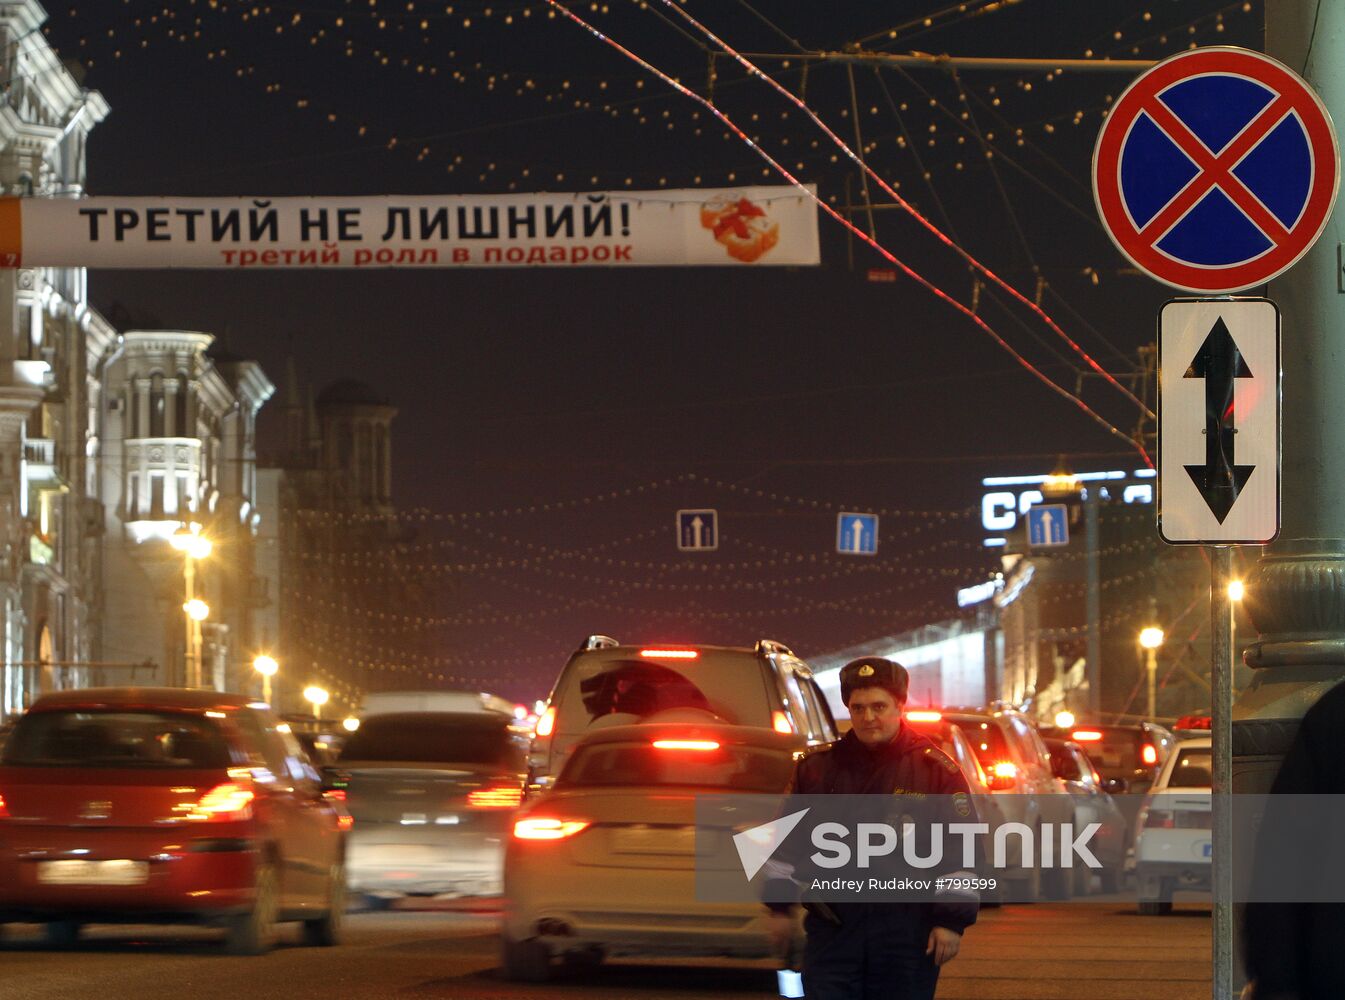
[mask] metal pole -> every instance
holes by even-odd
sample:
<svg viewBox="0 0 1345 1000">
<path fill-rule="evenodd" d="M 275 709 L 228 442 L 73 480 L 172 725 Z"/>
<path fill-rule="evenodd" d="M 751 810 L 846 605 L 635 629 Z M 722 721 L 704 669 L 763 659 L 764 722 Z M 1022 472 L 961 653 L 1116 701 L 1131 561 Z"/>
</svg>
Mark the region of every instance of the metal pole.
<svg viewBox="0 0 1345 1000">
<path fill-rule="evenodd" d="M 1213 995 L 1216 1000 L 1229 1000 L 1233 995 L 1233 890 L 1232 773 L 1233 636 L 1234 620 L 1229 588 L 1232 577 L 1233 550 L 1228 545 L 1210 548 L 1212 580 L 1211 590 L 1212 772 L 1212 879 L 1214 915 Z"/>
<path fill-rule="evenodd" d="M 184 667 L 184 687 L 195 688 L 199 686 L 197 675 L 198 669 L 197 657 L 199 653 L 195 645 L 195 623 L 185 606 L 195 599 L 195 572 L 194 559 L 187 553 L 184 557 L 184 606 L 183 611 L 185 624 Z"/>
<path fill-rule="evenodd" d="M 272 705 L 272 683 L 271 678 L 268 674 L 263 674 L 263 701 L 268 705 Z"/>
<path fill-rule="evenodd" d="M 1157 664 L 1157 648 L 1146 648 L 1147 697 L 1147 717 L 1150 722 L 1156 722 L 1156 686 Z"/>
<path fill-rule="evenodd" d="M 1088 688 L 1088 707 L 1092 721 L 1100 722 L 1102 705 L 1101 675 L 1099 517 L 1100 490 L 1090 486 L 1084 503 L 1085 513 L 1086 585 L 1086 609 L 1087 629 L 1086 652 L 1086 673 Z"/>
<path fill-rule="evenodd" d="M 805 53 L 743 53 L 752 61 L 785 61 L 790 63 L 833 62 L 866 65 L 890 65 L 910 69 L 933 68 L 964 70 L 984 70 L 1000 72 L 1040 72 L 1065 71 L 1126 73 L 1134 76 L 1156 64 L 1154 60 L 1089 59 L 1069 58 L 1056 59 L 1042 58 L 963 57 L 922 53 L 899 54 L 882 52 L 849 52 L 822 51 Z"/>
</svg>

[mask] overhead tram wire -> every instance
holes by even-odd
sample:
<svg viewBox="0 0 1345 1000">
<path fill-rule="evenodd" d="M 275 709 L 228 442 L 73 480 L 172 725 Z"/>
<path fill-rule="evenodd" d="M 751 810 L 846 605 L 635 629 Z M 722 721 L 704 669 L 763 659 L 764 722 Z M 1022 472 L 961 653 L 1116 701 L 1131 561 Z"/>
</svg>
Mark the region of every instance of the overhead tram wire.
<svg viewBox="0 0 1345 1000">
<path fill-rule="evenodd" d="M 957 244 L 910 204 L 875 171 L 870 168 L 804 101 L 780 84 L 671 0 L 660 0 L 664 5 L 672 9 L 684 20 L 693 25 L 744 67 L 795 105 L 817 125 L 832 142 L 878 184 L 880 188 L 929 232 L 1027 308 L 1035 313 L 1099 374 L 1140 408 L 1142 414 L 1151 419 L 1155 416 L 1142 400 L 1113 377 L 1056 323 L 1042 308 Z M 1135 444 L 1147 463 L 1153 464 L 1141 443 Z"/>
<path fill-rule="evenodd" d="M 566 17 L 600 40 L 643 67 L 679 92 L 702 105 L 790 183 L 804 193 L 827 214 L 866 243 L 910 278 L 968 318 L 1031 374 L 1054 392 L 1068 400 L 1109 433 L 1124 441 L 1137 450 L 1147 465 L 1154 464 L 1142 442 L 1136 441 L 1110 423 L 1076 395 L 1053 381 L 1023 356 L 972 310 L 924 277 L 854 225 L 832 206 L 823 201 L 786 168 L 754 141 L 728 116 L 712 103 L 609 37 L 580 17 L 558 0 L 545 0 Z M 765 76 L 760 70 L 754 70 L 758 75 Z"/>
</svg>

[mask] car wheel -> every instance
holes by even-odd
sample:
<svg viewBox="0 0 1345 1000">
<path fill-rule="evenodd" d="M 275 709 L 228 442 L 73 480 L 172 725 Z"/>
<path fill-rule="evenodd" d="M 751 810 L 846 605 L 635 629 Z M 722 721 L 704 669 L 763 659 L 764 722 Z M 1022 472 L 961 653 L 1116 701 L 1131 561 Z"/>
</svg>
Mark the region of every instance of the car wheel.
<svg viewBox="0 0 1345 1000">
<path fill-rule="evenodd" d="M 279 892 L 275 866 L 267 862 L 259 865 L 256 871 L 253 907 L 248 912 L 232 917 L 227 925 L 226 948 L 229 954 L 252 956 L 265 954 L 274 944 Z"/>
<path fill-rule="evenodd" d="M 344 866 L 340 864 L 332 865 L 329 875 L 327 891 L 327 909 L 321 917 L 304 921 L 302 934 L 304 943 L 309 946 L 324 947 L 334 946 L 340 942 L 343 927 L 346 904 L 346 880 Z"/>
<path fill-rule="evenodd" d="M 46 923 L 44 929 L 45 939 L 49 946 L 62 949 L 74 947 L 78 943 L 83 924 L 73 920 L 55 920 Z"/>
<path fill-rule="evenodd" d="M 504 977 L 512 981 L 539 983 L 550 979 L 550 951 L 545 945 L 534 939 L 521 941 L 514 940 L 507 933 L 502 935 L 502 949 L 501 958 Z"/>
<path fill-rule="evenodd" d="M 1057 901 L 1066 901 L 1071 898 L 1073 889 L 1074 873 L 1072 869 L 1054 867 L 1040 872 L 1040 880 L 1042 893 L 1046 899 Z"/>
</svg>

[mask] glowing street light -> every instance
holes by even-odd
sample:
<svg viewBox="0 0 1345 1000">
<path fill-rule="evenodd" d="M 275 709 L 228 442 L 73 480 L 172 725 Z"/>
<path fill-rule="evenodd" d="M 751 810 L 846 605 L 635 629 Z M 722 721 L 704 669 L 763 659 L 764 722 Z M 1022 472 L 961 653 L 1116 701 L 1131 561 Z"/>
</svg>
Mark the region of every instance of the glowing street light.
<svg viewBox="0 0 1345 1000">
<path fill-rule="evenodd" d="M 1147 692 L 1147 715 L 1150 721 L 1156 721 L 1156 692 L 1157 650 L 1163 644 L 1165 636 L 1162 628 L 1155 626 L 1149 626 L 1142 629 L 1139 635 L 1139 642 L 1146 652 Z"/>
<path fill-rule="evenodd" d="M 329 699 L 329 693 L 324 689 L 314 685 L 310 685 L 303 690 L 303 697 L 313 705 L 315 717 L 321 719 L 321 706 L 327 703 Z"/>
<path fill-rule="evenodd" d="M 1062 729 L 1066 729 L 1070 728 L 1074 725 L 1076 720 L 1074 714 L 1066 710 L 1057 713 L 1055 717 L 1055 727 Z"/>
<path fill-rule="evenodd" d="M 1229 582 L 1228 587 L 1228 596 L 1231 601 L 1237 602 L 1242 600 L 1245 595 L 1245 586 L 1242 580 L 1235 579 Z"/>
<path fill-rule="evenodd" d="M 272 679 L 278 672 L 279 665 L 275 658 L 268 654 L 262 653 L 253 658 L 253 668 L 263 677 L 263 701 L 269 705 L 272 701 L 272 691 L 271 687 Z"/>
<path fill-rule="evenodd" d="M 202 645 L 200 624 L 209 614 L 209 607 L 195 595 L 196 562 L 209 556 L 213 548 L 211 541 L 201 533 L 201 526 L 196 523 L 181 526 L 168 540 L 173 548 L 184 555 L 184 600 L 183 609 L 187 613 L 184 677 L 187 687 L 202 687 L 201 649 Z"/>
<path fill-rule="evenodd" d="M 358 730 L 360 726 L 360 720 L 357 718 L 352 716 L 344 719 L 342 725 L 345 730 L 352 733 Z"/>
</svg>

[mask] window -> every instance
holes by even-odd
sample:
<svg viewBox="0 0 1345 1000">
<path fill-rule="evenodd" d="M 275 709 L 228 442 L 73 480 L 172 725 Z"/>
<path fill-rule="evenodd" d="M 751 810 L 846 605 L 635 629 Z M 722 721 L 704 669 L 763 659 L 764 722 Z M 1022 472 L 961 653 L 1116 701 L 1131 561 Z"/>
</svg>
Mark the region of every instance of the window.
<svg viewBox="0 0 1345 1000">
<path fill-rule="evenodd" d="M 793 770 L 792 756 L 788 753 L 744 746 L 724 746 L 708 749 L 655 747 L 651 742 L 624 744 L 594 744 L 580 747 L 566 764 L 556 783 L 557 788 L 580 786 L 694 787 L 738 792 L 777 793 L 784 791 Z"/>
<path fill-rule="evenodd" d="M 165 432 L 165 402 L 162 376 L 157 374 L 152 377 L 150 399 L 150 437 L 163 437 Z"/>
<path fill-rule="evenodd" d="M 151 494 L 150 499 L 150 516 L 156 518 L 161 518 L 164 513 L 164 495 L 165 489 L 164 474 L 160 472 L 150 472 L 150 479 Z"/>
<path fill-rule="evenodd" d="M 183 712 L 59 710 L 30 713 L 20 719 L 4 750 L 3 764 L 9 766 L 144 769 L 225 769 L 231 764 L 228 744 L 212 720 Z"/>
<path fill-rule="evenodd" d="M 508 732 L 508 718 L 492 715 L 445 713 L 398 713 L 367 718 L 345 743 L 341 750 L 340 761 L 370 761 L 416 763 L 503 764 L 517 770 L 523 770 L 522 747 Z"/>
<path fill-rule="evenodd" d="M 1168 788 L 1191 788 L 1210 789 L 1212 782 L 1212 751 L 1208 748 L 1182 750 L 1167 784 Z"/>
</svg>

